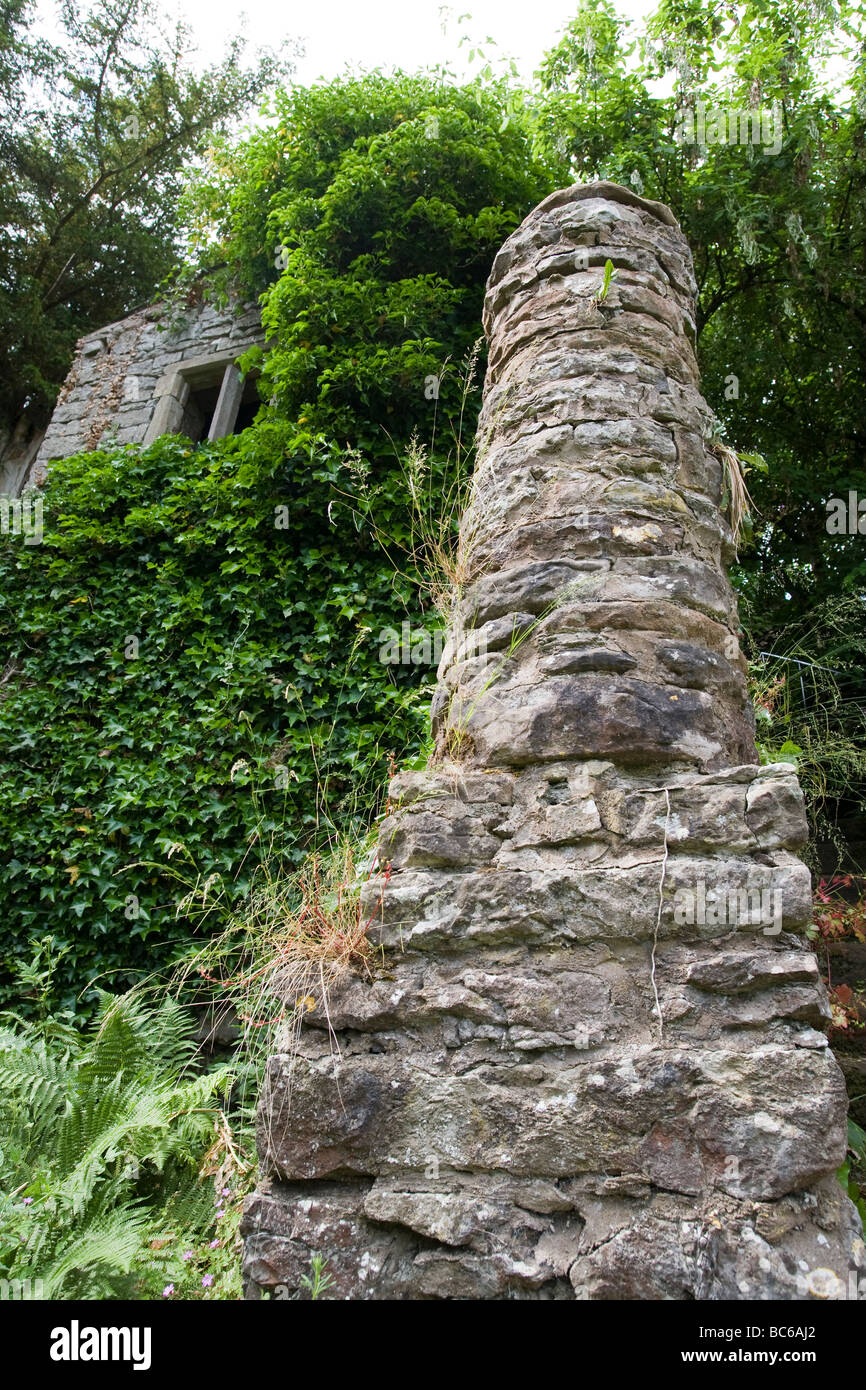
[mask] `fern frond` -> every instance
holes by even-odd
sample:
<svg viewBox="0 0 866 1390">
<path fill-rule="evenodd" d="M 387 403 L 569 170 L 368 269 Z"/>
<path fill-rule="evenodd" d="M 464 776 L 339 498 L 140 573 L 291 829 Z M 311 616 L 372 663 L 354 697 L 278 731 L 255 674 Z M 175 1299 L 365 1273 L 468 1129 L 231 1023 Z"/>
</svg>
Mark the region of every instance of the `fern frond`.
<svg viewBox="0 0 866 1390">
<path fill-rule="evenodd" d="M 158 1144 L 157 1137 L 167 1124 L 169 1116 L 168 1090 L 120 1090 L 113 1087 L 105 1091 L 94 1108 L 86 1107 L 70 1118 L 72 1128 L 64 1146 L 65 1153 L 70 1154 L 77 1150 L 78 1158 L 63 1180 L 61 1190 L 79 1212 L 89 1200 L 106 1166 L 119 1158 L 125 1162 L 145 1158 Z"/>
<path fill-rule="evenodd" d="M 9 1042 L 8 1037 L 3 1039 L 5 1045 L 0 1052 L 0 1090 L 7 1100 L 17 1100 L 27 1107 L 33 1142 L 38 1143 L 55 1124 L 67 1101 L 73 1074 L 69 1050 L 53 1051 L 44 1039 L 25 1034 Z"/>
<path fill-rule="evenodd" d="M 116 997 L 102 995 L 95 1024 L 83 1035 L 71 1030 L 63 1017 L 37 1026 L 7 1014 L 0 1023 L 0 1123 L 3 1139 L 0 1155 L 0 1269 L 5 1277 L 42 1278 L 46 1298 L 114 1298 L 130 1292 L 133 1266 L 149 1270 L 147 1258 L 141 1256 L 146 1231 L 167 1199 L 205 1228 L 213 1218 L 213 1188 L 200 1177 L 225 1125 L 222 1105 L 239 1071 L 227 1064 L 202 1073 L 194 1069 L 195 1048 L 193 1024 L 175 1000 L 168 997 L 155 1006 L 134 993 Z"/>
<path fill-rule="evenodd" d="M 102 1206 L 90 1214 L 86 1224 L 74 1228 L 70 1238 L 56 1248 L 49 1263 L 34 1268 L 35 1276 L 43 1279 L 44 1298 L 105 1297 L 115 1291 L 119 1275 L 127 1274 L 140 1247 L 147 1219 L 147 1212 L 127 1202 L 107 1210 Z"/>
</svg>

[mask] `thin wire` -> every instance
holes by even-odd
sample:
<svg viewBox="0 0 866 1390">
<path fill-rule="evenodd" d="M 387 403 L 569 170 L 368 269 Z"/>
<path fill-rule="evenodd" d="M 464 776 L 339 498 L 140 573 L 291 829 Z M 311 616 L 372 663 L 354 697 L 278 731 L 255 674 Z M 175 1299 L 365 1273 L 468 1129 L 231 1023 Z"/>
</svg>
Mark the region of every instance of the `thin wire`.
<svg viewBox="0 0 866 1390">
<path fill-rule="evenodd" d="M 665 785 L 664 790 L 666 802 L 666 810 L 662 864 L 662 869 L 659 885 L 659 902 L 654 934 L 651 958 L 651 981 L 655 1002 L 655 1011 L 658 1019 L 660 1039 L 663 1031 L 663 1018 L 656 980 L 656 954 L 663 907 L 663 895 L 669 851 L 668 846 L 668 837 L 670 814 L 671 809 L 669 788 Z"/>
<path fill-rule="evenodd" d="M 791 662 L 798 665 L 826 671 L 833 674 L 844 674 L 846 673 L 835 668 L 829 668 L 819 664 L 766 651 L 759 651 L 759 657 L 770 657 L 774 659 Z"/>
</svg>

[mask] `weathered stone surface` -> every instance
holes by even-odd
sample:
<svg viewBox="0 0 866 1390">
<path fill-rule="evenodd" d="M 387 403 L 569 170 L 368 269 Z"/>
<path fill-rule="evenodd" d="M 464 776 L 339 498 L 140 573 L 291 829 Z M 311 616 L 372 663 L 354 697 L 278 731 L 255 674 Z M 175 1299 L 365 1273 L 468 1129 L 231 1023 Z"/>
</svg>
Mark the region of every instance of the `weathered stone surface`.
<svg viewBox="0 0 866 1390">
<path fill-rule="evenodd" d="M 490 349 L 473 494 L 463 525 L 463 581 L 430 715 L 438 749 L 428 770 L 397 775 L 362 908 L 383 964 L 370 980 L 344 974 L 305 1017 L 301 1034 L 270 1060 L 258 1123 L 263 1180 L 245 1215 L 247 1294 L 299 1289 L 314 1251 L 326 1255 L 337 1297 L 439 1299 L 783 1299 L 840 1296 L 865 1258 L 857 1214 L 833 1174 L 845 1151 L 846 1090 L 824 1034 L 829 1009 L 815 958 L 801 938 L 811 914 L 810 874 L 793 852 L 807 837 L 803 801 L 793 766 L 758 767 L 733 595 L 725 573 L 733 548 L 693 350 L 695 289 L 689 250 L 669 210 L 611 184 L 555 193 L 508 240 L 493 265 L 484 315 Z M 603 303 L 596 297 L 607 258 L 619 273 Z"/>
<path fill-rule="evenodd" d="M 156 304 L 84 337 L 77 345 L 77 353 L 28 476 L 31 480 L 44 475 L 50 461 L 101 445 L 149 442 L 165 432 L 180 431 L 184 426 L 184 395 L 189 396 L 189 385 L 178 380 L 178 369 L 209 361 L 221 351 L 234 359 L 262 337 L 259 310 L 238 305 L 221 312 L 207 304 L 191 305 L 180 318 L 165 305 Z"/>
</svg>

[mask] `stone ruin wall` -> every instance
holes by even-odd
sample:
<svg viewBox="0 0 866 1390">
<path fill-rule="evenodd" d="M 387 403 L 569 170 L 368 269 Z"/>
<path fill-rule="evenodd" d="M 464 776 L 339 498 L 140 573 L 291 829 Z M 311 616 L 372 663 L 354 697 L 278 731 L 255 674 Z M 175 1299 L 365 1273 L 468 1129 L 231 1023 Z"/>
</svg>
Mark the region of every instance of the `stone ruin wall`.
<svg viewBox="0 0 866 1390">
<path fill-rule="evenodd" d="M 12 449 L 0 464 L 0 492 L 14 495 L 44 479 L 50 461 L 101 447 L 149 442 L 156 434 L 182 428 L 182 418 L 157 419 L 157 412 L 171 387 L 176 370 L 202 368 L 213 359 L 236 357 L 262 338 L 259 308 L 253 305 L 221 309 L 209 303 L 197 303 L 179 313 L 162 304 L 153 305 L 83 337 L 77 344 L 76 355 L 38 450 Z"/>
<path fill-rule="evenodd" d="M 824 1033 L 829 1013 L 815 958 L 802 938 L 811 914 L 810 874 L 794 853 L 807 837 L 802 795 L 793 767 L 757 765 L 735 602 L 724 568 L 734 555 L 694 352 L 695 285 L 689 248 L 669 210 L 612 184 L 559 191 L 540 205 L 502 247 L 489 280 L 485 320 L 490 347 L 474 492 L 463 526 L 464 574 L 432 712 L 438 752 L 428 771 L 399 774 L 378 845 L 382 874 L 364 890 L 385 963 L 372 982 L 345 977 L 307 1020 L 293 1050 L 271 1058 L 259 1115 L 262 1180 L 244 1215 L 247 1294 L 300 1289 L 313 1252 L 322 1252 L 335 1283 L 328 1296 L 359 1298 L 783 1299 L 838 1296 L 864 1258 L 858 1218 L 834 1174 L 845 1153 L 846 1090 Z M 766 892 L 757 920 L 699 907 L 704 893 Z M 598 294 L 608 257 L 618 274 L 604 299 Z"/>
</svg>

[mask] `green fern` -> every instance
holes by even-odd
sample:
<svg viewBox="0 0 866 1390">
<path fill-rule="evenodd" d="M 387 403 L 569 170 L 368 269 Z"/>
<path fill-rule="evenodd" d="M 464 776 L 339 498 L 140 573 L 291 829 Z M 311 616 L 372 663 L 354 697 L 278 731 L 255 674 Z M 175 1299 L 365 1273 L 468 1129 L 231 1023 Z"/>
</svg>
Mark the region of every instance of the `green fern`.
<svg viewBox="0 0 866 1390">
<path fill-rule="evenodd" d="M 202 1215 L 213 1203 L 213 1192 L 199 1177 L 235 1072 L 226 1064 L 204 1072 L 195 1070 L 195 1044 L 190 1020 L 173 998 L 153 1006 L 134 993 L 116 997 L 103 994 L 94 1023 L 84 1034 L 55 1019 L 32 1023 L 7 1014 L 0 1023 L 0 1128 L 2 1132 L 0 1219 L 0 1277 L 41 1280 L 44 1298 L 108 1298 L 131 1294 L 133 1270 L 166 1204 Z"/>
</svg>

